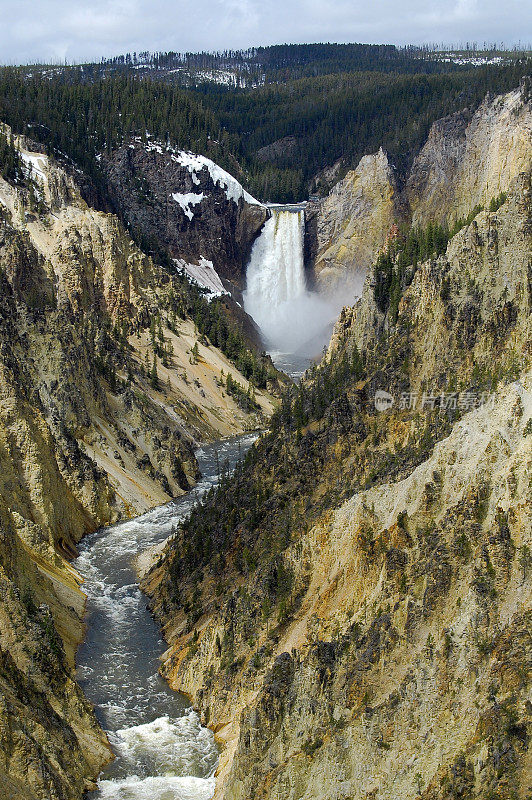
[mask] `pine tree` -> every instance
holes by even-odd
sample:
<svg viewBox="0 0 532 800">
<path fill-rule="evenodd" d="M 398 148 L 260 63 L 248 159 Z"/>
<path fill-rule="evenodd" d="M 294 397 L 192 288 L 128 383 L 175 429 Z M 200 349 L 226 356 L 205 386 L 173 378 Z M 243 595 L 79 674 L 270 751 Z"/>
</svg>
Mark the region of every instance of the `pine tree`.
<svg viewBox="0 0 532 800">
<path fill-rule="evenodd" d="M 198 342 L 196 341 L 191 351 L 191 362 L 192 364 L 196 364 L 198 363 L 199 355 L 199 351 Z"/>
<path fill-rule="evenodd" d="M 157 357 L 155 353 L 153 359 L 153 364 L 150 373 L 150 384 L 153 389 L 159 389 L 159 383 L 157 367 Z"/>
</svg>

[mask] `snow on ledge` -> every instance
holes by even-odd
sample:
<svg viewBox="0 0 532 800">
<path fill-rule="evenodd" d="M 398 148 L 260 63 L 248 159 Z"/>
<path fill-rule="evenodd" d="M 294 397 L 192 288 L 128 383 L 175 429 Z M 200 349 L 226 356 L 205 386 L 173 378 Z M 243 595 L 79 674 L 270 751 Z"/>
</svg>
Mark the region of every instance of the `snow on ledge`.
<svg viewBox="0 0 532 800">
<path fill-rule="evenodd" d="M 173 200 L 179 204 L 184 213 L 190 221 L 193 219 L 194 213 L 191 207 L 199 204 L 204 198 L 204 194 L 186 193 L 187 194 L 177 193 L 173 193 L 172 196 Z"/>
<path fill-rule="evenodd" d="M 177 155 L 172 155 L 172 159 L 184 167 L 188 169 L 191 174 L 193 183 L 197 186 L 200 182 L 197 173 L 202 171 L 206 167 L 214 184 L 220 186 L 225 192 L 228 199 L 232 200 L 237 204 L 241 198 L 250 204 L 262 206 L 264 205 L 247 193 L 238 181 L 214 162 L 204 156 L 183 151 L 179 151 Z"/>
<path fill-rule="evenodd" d="M 207 290 L 207 298 L 209 301 L 216 297 L 228 294 L 218 274 L 214 268 L 213 263 L 200 255 L 199 264 L 190 264 L 181 259 L 174 259 L 174 262 L 179 269 L 185 272 L 188 277 L 195 283 L 202 288 Z"/>
</svg>

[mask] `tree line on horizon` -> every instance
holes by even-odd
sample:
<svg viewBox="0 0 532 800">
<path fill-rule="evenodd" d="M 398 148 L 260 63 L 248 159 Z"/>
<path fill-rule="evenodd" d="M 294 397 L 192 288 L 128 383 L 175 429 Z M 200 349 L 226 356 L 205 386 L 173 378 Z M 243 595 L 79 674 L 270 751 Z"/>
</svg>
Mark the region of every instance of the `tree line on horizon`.
<svg viewBox="0 0 532 800">
<path fill-rule="evenodd" d="M 255 197 L 278 202 L 295 202 L 307 197 L 317 173 L 341 160 L 343 172 L 355 166 L 363 155 L 385 147 L 400 173 L 406 170 L 425 140 L 433 121 L 457 110 L 478 105 L 487 92 L 500 93 L 515 87 L 523 75 L 530 74 L 531 60 L 515 58 L 511 64 L 461 69 L 447 68 L 445 72 L 404 72 L 400 58 L 394 71 L 382 71 L 383 59 L 392 61 L 388 46 L 299 45 L 264 48 L 276 69 L 285 64 L 291 79 L 250 89 L 206 83 L 186 89 L 152 77 L 140 78 L 134 69 L 102 77 L 85 66 L 65 69 L 50 74 L 11 67 L 0 68 L 0 119 L 51 150 L 65 154 L 82 167 L 105 194 L 105 180 L 98 160 L 135 136 L 146 138 L 146 133 L 173 146 L 206 155 L 234 174 Z M 300 67 L 320 63 L 325 70 L 334 57 L 341 65 L 344 49 L 365 68 L 300 77 Z M 277 142 L 281 144 L 270 153 L 267 147 Z M 288 136 L 291 147 L 282 146 Z M 366 68 L 373 58 L 373 69 Z"/>
</svg>

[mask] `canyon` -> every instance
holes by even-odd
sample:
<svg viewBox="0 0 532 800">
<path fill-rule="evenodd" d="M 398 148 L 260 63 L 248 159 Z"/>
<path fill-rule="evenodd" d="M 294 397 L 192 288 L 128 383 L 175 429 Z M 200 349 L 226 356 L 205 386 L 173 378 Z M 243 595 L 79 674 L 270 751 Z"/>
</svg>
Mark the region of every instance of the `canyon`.
<svg viewBox="0 0 532 800">
<path fill-rule="evenodd" d="M 518 92 L 485 102 L 475 117 L 489 151 L 501 160 L 501 172 L 488 160 L 488 195 L 466 189 L 470 207 L 451 193 L 448 206 L 472 217 L 451 238 L 442 255 L 417 264 L 403 285 L 396 314 L 376 301 L 377 267 L 370 267 L 360 301 L 342 311 L 323 362 L 308 373 L 275 418 L 271 433 L 261 438 L 232 484 L 216 495 L 216 512 L 207 500 L 143 579 L 169 645 L 162 671 L 172 686 L 188 695 L 222 745 L 215 798 L 382 798 L 527 797 L 531 768 L 528 744 L 530 642 L 530 339 L 531 149 L 529 100 L 523 86 Z M 511 168 L 503 146 L 515 121 L 520 148 Z M 433 221 L 436 207 L 432 188 L 426 205 L 415 208 L 415 223 Z M 388 235 L 396 217 L 390 215 L 383 225 L 373 254 L 394 246 Z M 358 209 L 359 188 L 354 177 L 332 192 L 333 200 L 342 190 Z M 349 228 L 346 237 L 354 250 L 365 236 Z M 380 413 L 374 400 L 383 390 L 392 402 Z M 481 163 L 460 162 L 464 174 L 476 175 Z M 376 204 L 362 192 L 362 219 Z M 360 167 L 383 165 L 386 156 L 381 152 Z M 428 141 L 435 164 L 446 159 L 434 150 L 434 130 Z M 501 110 L 501 127 L 492 124 L 493 108 Z M 446 191 L 453 186 L 453 170 L 443 178 Z M 342 271 L 351 267 L 351 254 L 340 259 Z M 387 214 L 391 195 L 380 194 Z"/>
<path fill-rule="evenodd" d="M 161 505 L 162 525 L 137 563 L 143 589 L 166 640 L 160 674 L 197 709 L 194 737 L 211 728 L 221 749 L 217 769 L 200 788 L 220 800 L 452 800 L 456 798 L 527 800 L 530 783 L 530 687 L 532 396 L 531 350 L 532 116 L 530 83 L 435 122 L 407 174 L 400 175 L 383 149 L 365 156 L 325 196 L 294 207 L 260 203 L 215 162 L 148 136 L 134 138 L 99 159 L 108 194 L 105 203 L 75 165 L 2 126 L 24 166 L 24 180 L 0 179 L 0 584 L 0 786 L 12 800 L 76 800 L 89 791 L 112 792 L 112 780 L 96 781 L 113 757 L 107 737 L 76 676 L 76 654 L 84 636 L 85 594 L 75 555 L 100 540 L 98 530 L 124 524 Z M 217 465 L 198 503 L 191 492 L 199 478 L 197 446 L 260 431 L 260 436 L 231 476 Z M 436 225 L 446 226 L 446 246 L 405 266 L 401 260 L 409 230 L 421 238 Z M 264 351 L 300 356 L 308 370 L 296 384 L 280 373 Z M 182 497 L 187 514 L 165 517 Z M 217 758 L 209 743 L 209 769 Z"/>
</svg>

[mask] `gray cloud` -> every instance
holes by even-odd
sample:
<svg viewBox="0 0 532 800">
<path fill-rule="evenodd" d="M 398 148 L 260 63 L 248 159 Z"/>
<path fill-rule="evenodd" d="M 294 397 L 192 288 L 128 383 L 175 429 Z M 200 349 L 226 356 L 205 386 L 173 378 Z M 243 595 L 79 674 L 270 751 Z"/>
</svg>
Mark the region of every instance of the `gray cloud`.
<svg viewBox="0 0 532 800">
<path fill-rule="evenodd" d="M 514 44 L 532 41 L 532 4 L 527 0 L 366 0 L 90 0 L 0 0 L 0 62 L 7 63 L 59 60 L 79 61 L 141 50 L 186 50 L 238 48 L 264 44 L 313 41 L 407 43 L 484 41 Z"/>
</svg>

